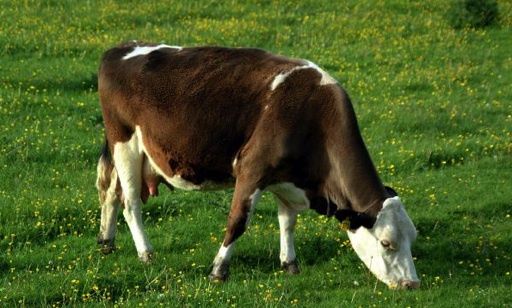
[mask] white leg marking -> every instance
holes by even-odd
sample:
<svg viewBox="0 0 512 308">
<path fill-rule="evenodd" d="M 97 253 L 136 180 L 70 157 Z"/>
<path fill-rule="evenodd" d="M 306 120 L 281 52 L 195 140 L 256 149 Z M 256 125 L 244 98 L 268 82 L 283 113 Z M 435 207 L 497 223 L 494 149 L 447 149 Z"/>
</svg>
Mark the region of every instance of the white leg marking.
<svg viewBox="0 0 512 308">
<path fill-rule="evenodd" d="M 125 207 L 123 214 L 129 227 L 139 255 L 142 261 L 146 262 L 150 261 L 151 255 L 153 250 L 145 234 L 142 223 L 142 202 L 140 198 L 141 189 L 143 156 L 138 143 L 137 132 L 128 142 L 122 143 L 116 143 L 114 147 L 114 160 L 121 186 L 123 191 Z"/>
<path fill-rule="evenodd" d="M 144 55 L 151 53 L 153 51 L 163 48 L 169 48 L 181 50 L 182 48 L 183 47 L 175 46 L 171 46 L 164 44 L 159 44 L 161 45 L 153 46 L 137 46 L 129 53 L 125 55 L 122 59 L 125 60 L 132 58 L 137 56 Z"/>
<path fill-rule="evenodd" d="M 153 251 L 153 249 L 148 240 L 143 228 L 142 219 L 142 213 L 141 209 L 142 203 L 140 200 L 125 200 L 125 208 L 123 214 L 126 220 L 131 232 L 138 254 L 140 259 L 145 262 L 149 262 Z"/>
<path fill-rule="evenodd" d="M 111 173 L 111 180 L 110 185 L 108 189 L 105 193 L 105 198 L 104 202 L 101 206 L 101 210 L 102 212 L 101 217 L 100 236 L 100 240 L 106 241 L 111 240 L 113 241 L 117 232 L 117 216 L 120 203 L 121 203 L 116 193 L 117 181 L 117 173 L 115 167 Z"/>
<path fill-rule="evenodd" d="M 310 203 L 304 191 L 293 184 L 285 182 L 269 186 L 267 189 L 276 195 L 279 202 L 278 215 L 280 231 L 280 259 L 282 267 L 290 274 L 295 274 L 299 272 L 296 264 L 296 253 L 294 247 L 293 233 L 296 224 L 298 211 L 309 208 Z"/>
<path fill-rule="evenodd" d="M 226 247 L 224 243 L 220 248 L 213 262 L 213 268 L 211 273 L 210 278 L 214 280 L 223 280 L 227 277 L 228 273 L 230 259 L 233 252 L 235 242 L 233 242 Z M 263 191 L 257 188 L 254 193 L 249 196 L 250 203 L 250 207 L 247 213 L 247 219 L 246 217 L 245 227 L 247 227 L 249 223 L 253 213 L 256 205 L 259 201 L 263 193 Z"/>
<path fill-rule="evenodd" d="M 215 258 L 214 262 L 214 266 L 220 264 L 224 262 L 229 262 L 230 259 L 233 251 L 234 245 L 235 244 L 230 244 L 230 245 L 226 247 L 222 245 L 221 246 Z"/>
<path fill-rule="evenodd" d="M 294 228 L 296 224 L 297 218 L 297 211 L 288 207 L 279 199 L 278 217 L 280 230 L 280 258 L 281 264 L 289 263 L 296 260 L 296 254 L 294 248 L 294 243 L 293 234 Z"/>
<path fill-rule="evenodd" d="M 227 277 L 228 273 L 229 264 L 234 247 L 234 243 L 232 243 L 226 247 L 223 244 L 220 248 L 213 262 L 213 268 L 209 278 L 213 279 L 218 279 L 223 280 Z"/>
</svg>

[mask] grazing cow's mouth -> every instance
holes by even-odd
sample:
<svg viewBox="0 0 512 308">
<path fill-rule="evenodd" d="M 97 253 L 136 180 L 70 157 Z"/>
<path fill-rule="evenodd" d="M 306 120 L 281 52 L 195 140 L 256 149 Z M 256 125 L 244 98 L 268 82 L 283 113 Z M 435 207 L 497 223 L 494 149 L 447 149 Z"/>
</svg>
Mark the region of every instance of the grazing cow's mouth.
<svg viewBox="0 0 512 308">
<path fill-rule="evenodd" d="M 395 289 L 400 289 L 404 290 L 413 289 L 417 289 L 419 288 L 421 283 L 419 280 L 417 281 L 405 279 L 401 281 L 397 283 L 398 282 L 392 282 L 388 284 L 389 288 L 394 290 Z"/>
</svg>

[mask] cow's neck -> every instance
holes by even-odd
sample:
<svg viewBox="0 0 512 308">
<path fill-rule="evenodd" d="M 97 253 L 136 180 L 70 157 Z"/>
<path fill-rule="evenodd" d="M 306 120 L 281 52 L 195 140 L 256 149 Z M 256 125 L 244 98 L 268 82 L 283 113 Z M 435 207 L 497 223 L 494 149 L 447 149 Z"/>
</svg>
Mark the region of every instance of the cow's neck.
<svg viewBox="0 0 512 308">
<path fill-rule="evenodd" d="M 378 176 L 371 161 L 366 158 L 364 152 L 357 155 L 353 153 L 342 153 L 340 156 L 340 161 L 350 161 L 351 166 L 347 166 L 343 163 L 334 168 L 328 180 L 327 189 L 329 198 L 341 209 L 351 209 L 357 212 L 363 212 L 375 217 L 382 207 L 383 202 L 386 198 L 386 194 L 385 189 Z"/>
<path fill-rule="evenodd" d="M 331 165 L 331 172 L 326 184 L 327 194 L 332 201 L 337 204 L 339 209 L 351 209 L 357 212 L 365 213 L 373 217 L 382 209 L 382 205 L 387 196 L 386 191 L 377 173 L 360 133 L 352 106 L 349 103 L 342 106 L 343 118 L 336 130 L 336 136 L 331 136 L 331 141 L 328 146 Z"/>
</svg>

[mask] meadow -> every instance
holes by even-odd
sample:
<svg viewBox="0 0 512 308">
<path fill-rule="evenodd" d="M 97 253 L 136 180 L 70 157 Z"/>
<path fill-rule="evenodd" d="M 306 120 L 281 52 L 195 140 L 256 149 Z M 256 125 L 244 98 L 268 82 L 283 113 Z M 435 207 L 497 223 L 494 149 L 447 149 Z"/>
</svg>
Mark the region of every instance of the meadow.
<svg viewBox="0 0 512 308">
<path fill-rule="evenodd" d="M 2 1 L 0 13 L 0 305 L 9 307 L 114 306 L 236 307 L 510 307 L 512 300 L 512 2 L 499 0 L 499 24 L 485 29 L 452 29 L 446 17 L 450 1 L 374 0 L 329 1 L 325 0 L 286 1 L 266 0 L 188 1 L 36 0 Z M 95 187 L 96 165 L 103 137 L 103 127 L 96 86 L 96 73 L 102 53 L 120 42 L 134 39 L 186 46 L 213 45 L 256 47 L 313 61 L 336 78 L 352 97 L 365 143 L 384 182 L 399 192 L 418 231 L 418 238 L 412 249 L 422 287 L 413 291 L 392 291 L 373 277 L 357 257 L 339 223 L 310 211 L 301 212 L 295 235 L 301 275 L 287 276 L 279 269 L 279 243 L 276 202 L 271 195 L 264 195 L 246 234 L 237 242 L 228 282 L 216 285 L 207 280 L 211 262 L 223 239 L 231 191 L 200 193 L 165 191 L 158 198 L 151 198 L 143 211 L 145 227 L 156 252 L 152 266 L 140 264 L 128 228 L 120 214 L 116 252 L 106 256 L 99 253 L 95 238 L 99 230 L 100 211 Z"/>
</svg>

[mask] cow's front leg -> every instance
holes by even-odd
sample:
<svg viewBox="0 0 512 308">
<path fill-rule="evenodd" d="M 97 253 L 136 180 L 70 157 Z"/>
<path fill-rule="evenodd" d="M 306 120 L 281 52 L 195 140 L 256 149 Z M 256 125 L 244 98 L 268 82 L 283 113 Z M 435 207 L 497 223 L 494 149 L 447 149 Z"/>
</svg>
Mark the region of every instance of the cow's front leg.
<svg viewBox="0 0 512 308">
<path fill-rule="evenodd" d="M 297 210 L 293 209 L 289 207 L 278 197 L 279 203 L 278 216 L 280 231 L 280 256 L 281 266 L 286 273 L 291 274 L 295 274 L 299 273 L 298 265 L 296 259 L 296 255 L 294 247 L 294 243 L 293 234 L 297 219 Z"/>
<path fill-rule="evenodd" d="M 114 159 L 117 172 L 124 198 L 124 207 L 123 214 L 131 232 L 138 254 L 140 260 L 145 263 L 151 262 L 152 258 L 153 249 L 148 240 L 143 228 L 142 219 L 142 202 L 141 198 L 142 176 L 142 167 L 143 155 L 137 149 L 137 138 L 135 133 L 127 143 L 117 143 L 114 148 Z"/>
<path fill-rule="evenodd" d="M 226 241 L 224 241 L 215 258 L 213 262 L 213 267 L 212 271 L 209 276 L 209 279 L 215 282 L 222 282 L 226 280 L 228 275 L 229 269 L 229 264 L 230 260 L 234 247 L 234 242 L 225 246 Z"/>
<path fill-rule="evenodd" d="M 233 198 L 231 209 L 229 214 L 226 235 L 225 239 L 213 262 L 213 268 L 209 278 L 213 281 L 225 281 L 227 278 L 229 270 L 229 263 L 234 248 L 234 244 L 237 238 L 241 236 L 246 230 L 255 207 L 263 192 L 259 189 L 253 189 L 251 194 L 251 189 L 244 188 L 239 185 L 239 181 L 237 181 Z"/>
</svg>

